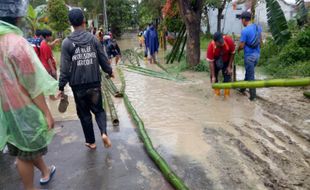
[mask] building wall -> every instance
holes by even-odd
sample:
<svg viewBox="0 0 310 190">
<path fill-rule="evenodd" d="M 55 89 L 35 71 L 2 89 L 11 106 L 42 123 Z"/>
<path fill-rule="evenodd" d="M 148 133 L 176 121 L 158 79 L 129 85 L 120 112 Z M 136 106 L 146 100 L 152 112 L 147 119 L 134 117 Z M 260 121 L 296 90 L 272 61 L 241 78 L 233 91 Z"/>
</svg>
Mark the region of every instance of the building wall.
<svg viewBox="0 0 310 190">
<path fill-rule="evenodd" d="M 239 35 L 243 27 L 241 23 L 240 19 L 237 18 L 237 15 L 240 15 L 246 8 L 244 4 L 238 5 L 236 10 L 233 10 L 233 8 L 232 3 L 228 3 L 225 10 L 223 11 L 224 19 L 222 19 L 222 31 L 225 33 L 230 34 L 234 33 Z M 257 5 L 256 12 L 256 22 L 262 26 L 264 30 L 265 31 L 269 30 L 268 29 L 266 4 L 265 3 L 261 3 Z M 291 19 L 295 16 L 295 12 L 294 7 L 283 3 L 282 1 L 278 1 L 284 13 L 287 20 Z M 217 26 L 217 13 L 218 13 L 217 9 L 215 10 L 210 10 L 209 12 L 209 16 L 211 29 L 211 33 L 212 33 L 216 32 Z M 207 28 L 206 29 L 206 25 L 202 22 L 202 31 L 205 32 Z"/>
</svg>

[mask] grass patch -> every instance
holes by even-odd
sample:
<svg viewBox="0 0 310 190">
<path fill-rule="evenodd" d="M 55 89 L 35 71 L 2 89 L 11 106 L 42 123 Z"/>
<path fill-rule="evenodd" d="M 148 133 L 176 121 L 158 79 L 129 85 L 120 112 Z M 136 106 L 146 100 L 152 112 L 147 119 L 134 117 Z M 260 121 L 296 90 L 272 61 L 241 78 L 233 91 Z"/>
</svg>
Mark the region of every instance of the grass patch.
<svg viewBox="0 0 310 190">
<path fill-rule="evenodd" d="M 205 51 L 208 47 L 209 43 L 212 41 L 212 37 L 211 36 L 206 34 L 202 34 L 200 38 L 200 49 L 204 50 Z"/>
</svg>

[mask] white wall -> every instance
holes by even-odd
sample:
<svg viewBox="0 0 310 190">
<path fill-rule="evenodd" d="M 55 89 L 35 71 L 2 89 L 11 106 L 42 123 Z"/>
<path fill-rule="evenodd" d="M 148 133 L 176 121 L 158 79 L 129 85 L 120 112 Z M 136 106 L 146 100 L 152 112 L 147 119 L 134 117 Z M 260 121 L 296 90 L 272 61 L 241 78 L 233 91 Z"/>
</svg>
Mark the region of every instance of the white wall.
<svg viewBox="0 0 310 190">
<path fill-rule="evenodd" d="M 236 18 L 236 15 L 240 14 L 246 9 L 244 4 L 239 5 L 237 6 L 237 10 L 233 10 L 233 8 L 232 3 L 228 3 L 223 13 L 225 19 L 222 19 L 222 29 L 224 33 L 230 34 L 234 33 L 239 35 L 243 27 L 241 23 L 240 19 Z M 267 25 L 268 27 L 267 20 L 267 14 L 266 5 L 265 3 L 261 3 L 257 5 L 256 12 L 256 22 L 262 26 L 265 32 L 268 30 Z M 280 1 L 278 1 L 284 13 L 287 20 L 291 19 L 295 16 L 295 12 L 293 7 L 287 5 Z M 218 13 L 217 9 L 213 10 L 209 10 L 209 14 L 211 32 L 212 33 L 216 32 L 217 26 L 217 13 Z M 202 31 L 204 32 L 206 31 L 206 27 L 205 23 L 202 22 Z"/>
</svg>

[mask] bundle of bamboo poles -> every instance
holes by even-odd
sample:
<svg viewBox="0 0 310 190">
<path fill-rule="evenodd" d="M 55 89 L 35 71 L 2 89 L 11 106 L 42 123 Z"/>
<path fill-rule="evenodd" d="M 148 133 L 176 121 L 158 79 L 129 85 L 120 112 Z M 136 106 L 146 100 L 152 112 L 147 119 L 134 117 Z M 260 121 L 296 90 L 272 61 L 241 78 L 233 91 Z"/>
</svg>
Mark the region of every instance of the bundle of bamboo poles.
<svg viewBox="0 0 310 190">
<path fill-rule="evenodd" d="M 113 82 L 110 78 L 110 77 L 106 75 L 107 76 L 103 77 L 103 83 L 105 83 L 107 88 L 114 97 L 122 97 L 123 95 L 117 88 Z"/>
<path fill-rule="evenodd" d="M 303 78 L 299 79 L 275 79 L 271 80 L 255 81 L 243 81 L 224 83 L 216 83 L 212 85 L 212 88 L 215 89 L 220 89 L 243 88 L 257 88 L 276 87 L 291 87 L 306 86 L 310 85 L 310 78 Z"/>
<path fill-rule="evenodd" d="M 173 46 L 172 50 L 168 57 L 166 61 L 166 64 L 173 63 L 177 57 L 178 55 L 178 61 L 180 62 L 182 55 L 183 54 L 187 39 L 186 34 L 186 28 L 185 24 L 183 24 L 179 32 L 174 45 Z M 180 48 L 181 46 L 181 50 Z"/>
<path fill-rule="evenodd" d="M 125 69 L 128 71 L 134 72 L 140 74 L 147 76 L 159 78 L 169 80 L 176 81 L 180 81 L 185 80 L 179 77 L 175 77 L 170 75 L 166 73 L 156 71 L 149 69 L 144 68 L 137 66 L 129 65 L 125 65 Z"/>
<path fill-rule="evenodd" d="M 107 83 L 103 82 L 102 89 L 104 97 L 105 106 L 106 110 L 108 106 L 108 108 L 110 113 L 112 124 L 114 126 L 119 126 L 119 121 L 116 109 L 111 96 L 108 90 Z M 105 76 L 101 77 L 104 78 L 105 78 Z"/>
</svg>

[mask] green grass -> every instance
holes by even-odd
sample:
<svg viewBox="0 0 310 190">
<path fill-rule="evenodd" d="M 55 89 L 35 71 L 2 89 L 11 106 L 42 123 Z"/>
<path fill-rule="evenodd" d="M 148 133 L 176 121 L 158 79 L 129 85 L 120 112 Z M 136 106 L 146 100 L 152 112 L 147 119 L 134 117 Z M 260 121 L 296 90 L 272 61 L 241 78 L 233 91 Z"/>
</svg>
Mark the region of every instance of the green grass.
<svg viewBox="0 0 310 190">
<path fill-rule="evenodd" d="M 210 36 L 208 35 L 207 35 L 203 34 L 205 35 L 201 35 L 200 40 L 200 50 L 201 48 L 204 52 L 206 50 L 209 44 L 212 40 Z"/>
</svg>

